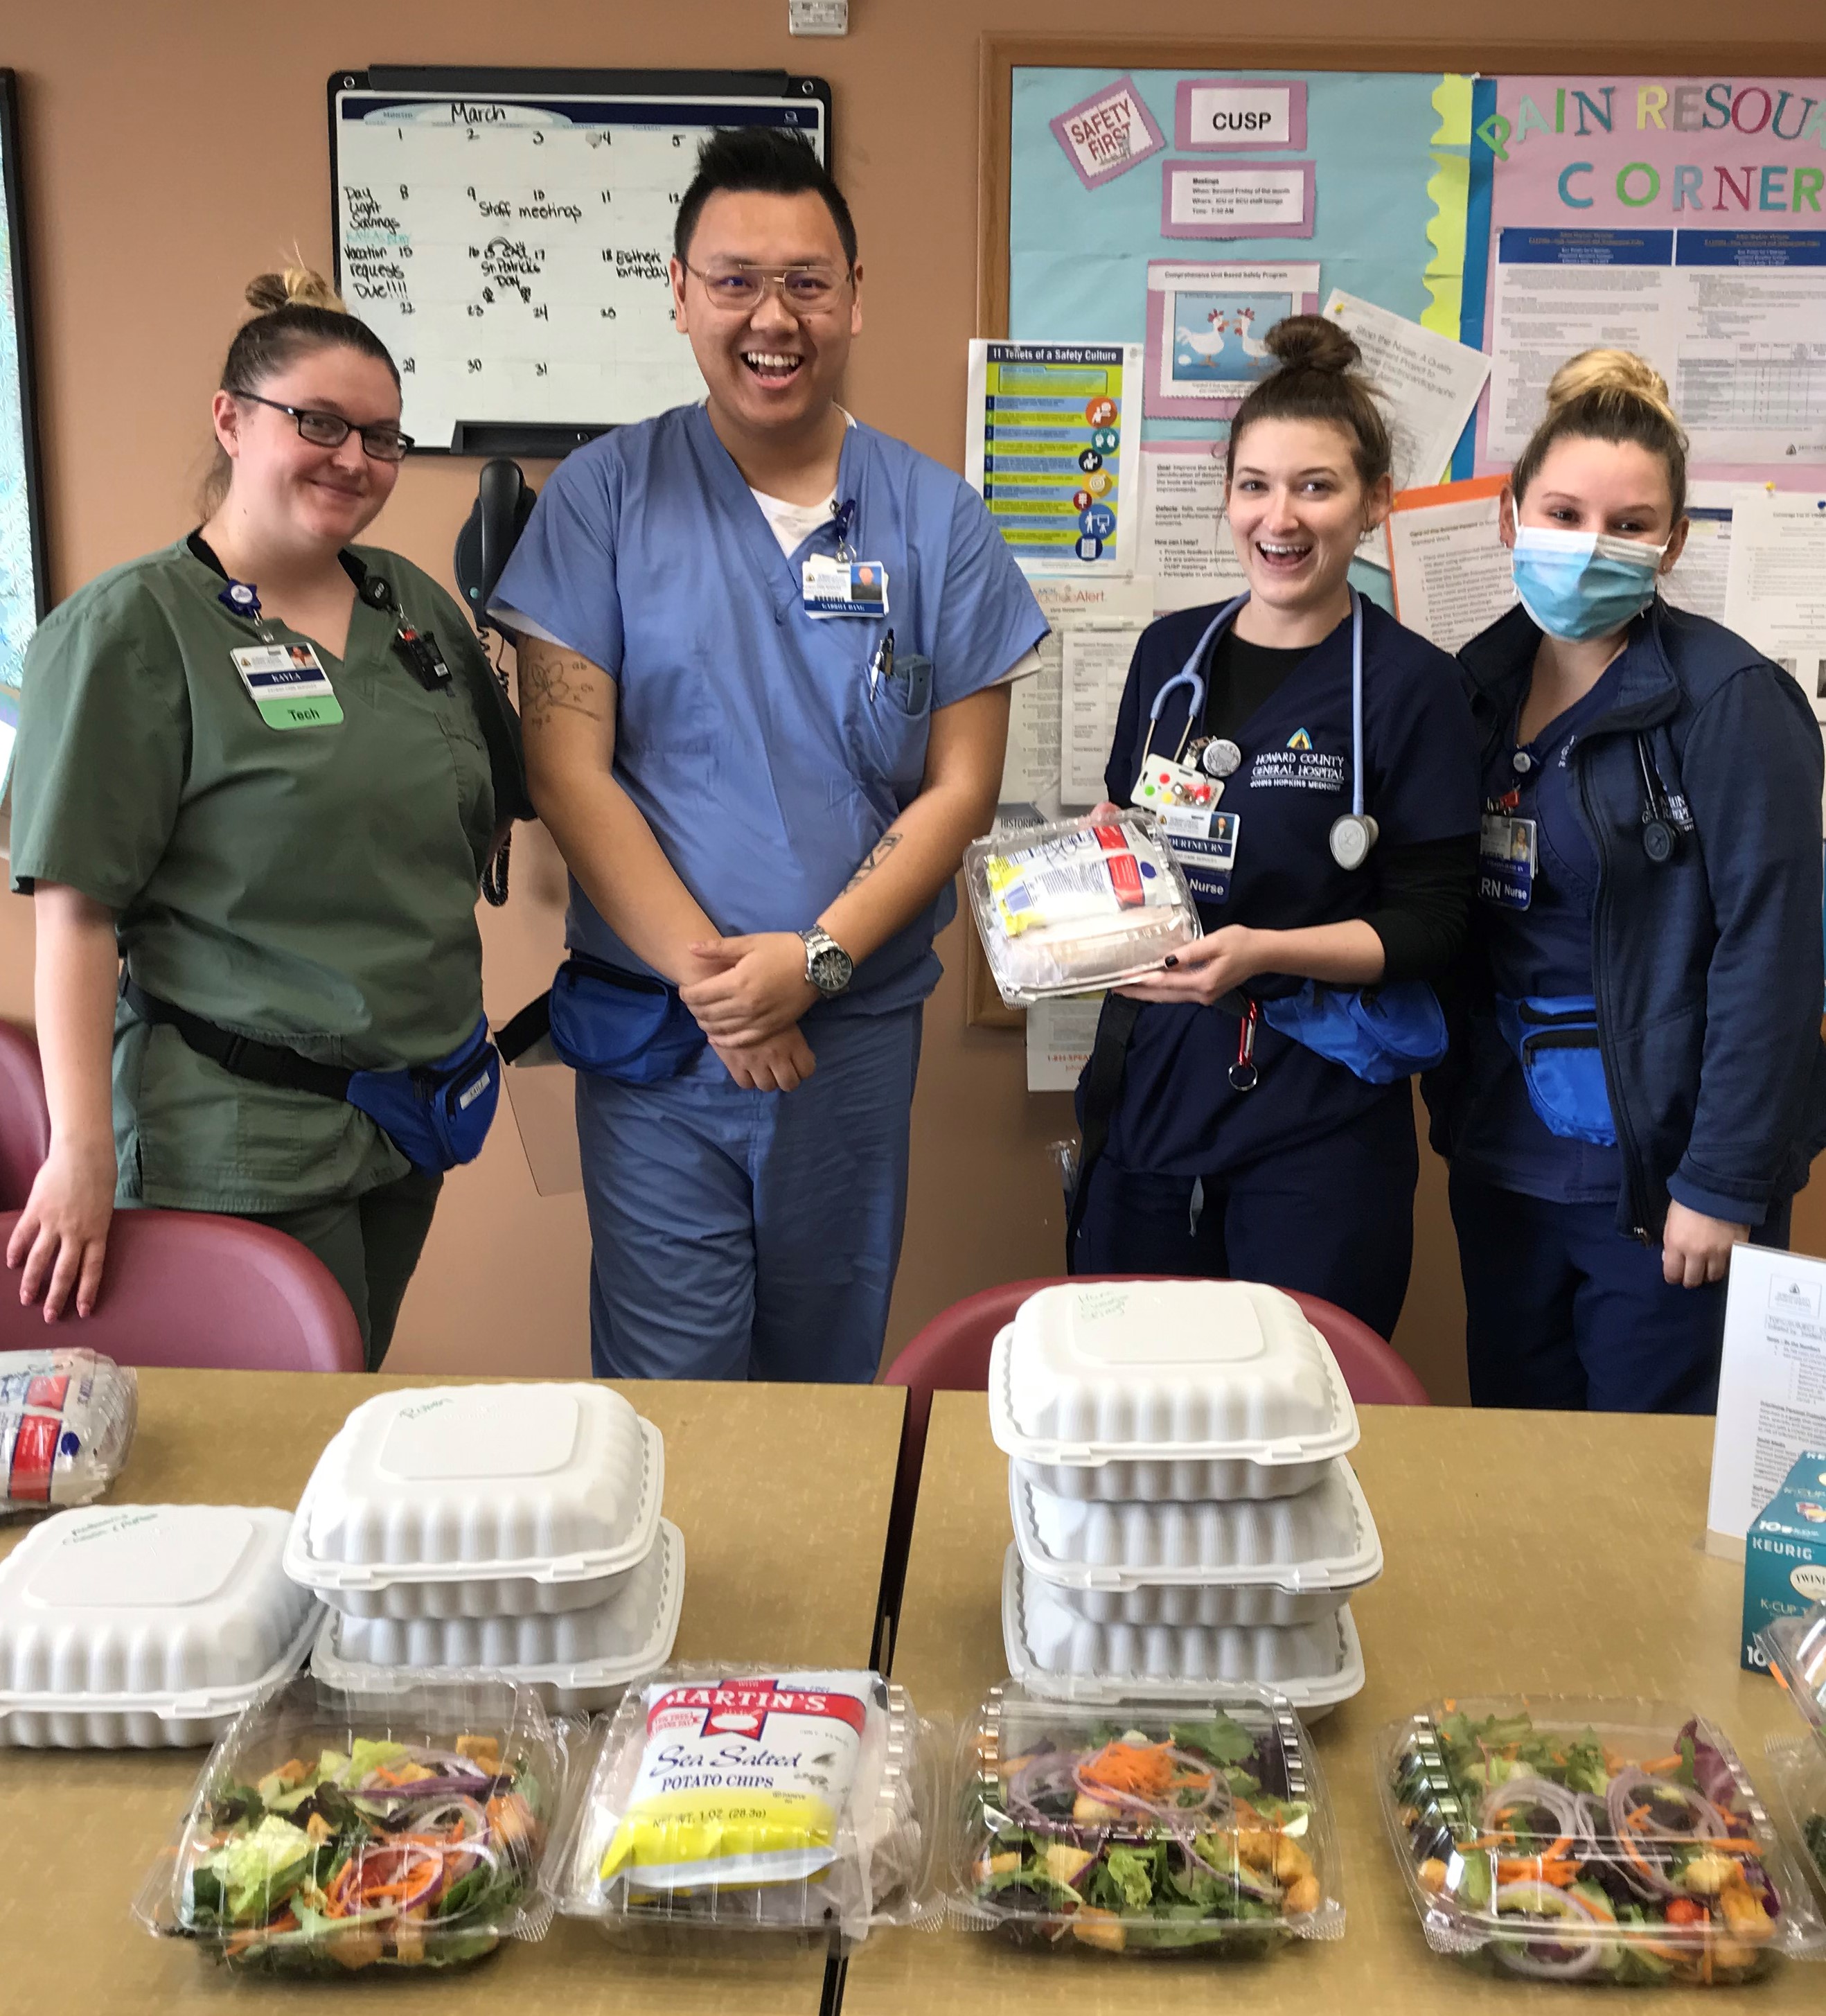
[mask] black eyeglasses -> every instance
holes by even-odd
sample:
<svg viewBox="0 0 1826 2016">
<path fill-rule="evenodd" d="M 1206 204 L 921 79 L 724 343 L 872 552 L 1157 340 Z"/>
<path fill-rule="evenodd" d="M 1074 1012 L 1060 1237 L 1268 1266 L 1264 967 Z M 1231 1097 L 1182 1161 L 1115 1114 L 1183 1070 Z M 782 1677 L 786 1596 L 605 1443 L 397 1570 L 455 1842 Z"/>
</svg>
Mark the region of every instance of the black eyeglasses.
<svg viewBox="0 0 1826 2016">
<path fill-rule="evenodd" d="M 340 447 L 353 431 L 359 433 L 364 453 L 371 459 L 391 463 L 401 462 L 414 444 L 413 437 L 386 423 L 358 427 L 340 416 L 324 411 L 297 408 L 238 388 L 229 388 L 232 395 L 284 412 L 294 419 L 300 436 L 311 444 L 327 448 Z"/>
</svg>

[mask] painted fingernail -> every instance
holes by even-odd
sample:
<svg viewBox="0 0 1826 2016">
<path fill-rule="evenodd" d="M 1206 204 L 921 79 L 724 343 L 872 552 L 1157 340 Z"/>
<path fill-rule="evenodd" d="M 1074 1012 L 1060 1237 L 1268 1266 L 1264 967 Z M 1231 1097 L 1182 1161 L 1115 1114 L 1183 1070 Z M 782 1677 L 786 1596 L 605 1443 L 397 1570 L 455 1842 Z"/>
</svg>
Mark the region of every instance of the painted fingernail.
<svg viewBox="0 0 1826 2016">
<path fill-rule="evenodd" d="M 1168 955 L 1164 960 L 1165 966 L 1169 968 L 1174 968 L 1178 966 L 1179 961 L 1176 956 Z"/>
</svg>

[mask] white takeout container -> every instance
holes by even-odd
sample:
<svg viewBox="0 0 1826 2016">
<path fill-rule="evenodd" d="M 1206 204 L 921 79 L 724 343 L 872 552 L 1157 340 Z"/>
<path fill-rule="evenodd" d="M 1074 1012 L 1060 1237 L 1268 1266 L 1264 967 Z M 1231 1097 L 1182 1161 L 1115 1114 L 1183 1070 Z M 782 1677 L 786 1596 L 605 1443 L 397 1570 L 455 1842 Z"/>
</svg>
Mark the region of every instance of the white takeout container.
<svg viewBox="0 0 1826 2016">
<path fill-rule="evenodd" d="M 1383 1552 L 1367 1501 L 1349 1462 L 1338 1458 L 1310 1490 L 1291 1498 L 1168 1504 L 1068 1499 L 1042 1490 L 1022 1469 L 1011 1465 L 1010 1495 L 1017 1543 L 1025 1567 L 1068 1607 L 1098 1622 L 1287 1625 L 1314 1621 L 1331 1613 L 1381 1572 Z"/>
<path fill-rule="evenodd" d="M 483 1671 L 497 1674 L 536 1694 L 549 1710 L 588 1713 L 614 1705 L 627 1687 L 646 1679 L 670 1658 L 679 1624 L 684 1585 L 685 1546 L 680 1529 L 662 1518 L 654 1549 L 603 1603 L 583 1610 L 485 1618 L 362 1618 L 330 1612 L 322 1625 L 312 1658 L 312 1672 L 326 1684 L 351 1694 L 380 1694 L 401 1685 L 419 1688 L 468 1685 Z"/>
<path fill-rule="evenodd" d="M 1080 1701 L 1116 1700 L 1144 1684 L 1149 1690 L 1196 1698 L 1208 1694 L 1214 1683 L 1247 1682 L 1276 1690 L 1310 1720 L 1362 1690 L 1366 1679 L 1361 1647 L 1348 1604 L 1316 1622 L 1286 1627 L 1210 1627 L 1099 1624 L 1064 1606 L 1046 1584 L 1025 1571 L 1017 1546 L 1010 1544 L 1005 1558 L 1002 1597 L 1005 1650 L 1011 1675 L 1035 1694 Z"/>
<path fill-rule="evenodd" d="M 304 1661 L 322 1614 L 319 1605 L 285 1576 L 281 1561 L 290 1514 L 277 1509 L 181 1505 L 94 1507 L 57 1514 L 28 1533 L 0 1568 L 0 1745 L 149 1749 L 212 1743 L 263 1690 L 291 1675 Z"/>
<path fill-rule="evenodd" d="M 1241 1282 L 1134 1281 L 1057 1283 L 1031 1296 L 993 1345 L 989 1381 L 991 1425 L 997 1445 L 1025 1467 L 1028 1481 L 1062 1496 L 1095 1499 L 1214 1500 L 1291 1496 L 1323 1481 L 1328 1463 L 1354 1447 L 1360 1435 L 1355 1408 L 1330 1347 L 1290 1296 L 1262 1284 Z"/>
<path fill-rule="evenodd" d="M 651 1550 L 658 1528 L 664 1481 L 663 1438 L 620 1395 L 603 1384 L 576 1383 L 404 1388 L 384 1393 L 357 1407 L 323 1452 L 301 1498 L 285 1549 L 286 1571 L 340 1612 L 364 1618 L 468 1618 L 551 1613 L 599 1605 Z"/>
</svg>

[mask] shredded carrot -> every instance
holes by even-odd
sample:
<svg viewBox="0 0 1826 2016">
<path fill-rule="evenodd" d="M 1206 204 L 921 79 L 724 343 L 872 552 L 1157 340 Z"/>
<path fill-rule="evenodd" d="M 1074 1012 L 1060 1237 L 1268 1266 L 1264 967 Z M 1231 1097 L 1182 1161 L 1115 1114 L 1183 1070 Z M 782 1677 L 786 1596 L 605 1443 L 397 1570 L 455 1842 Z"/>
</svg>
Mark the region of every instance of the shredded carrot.
<svg viewBox="0 0 1826 2016">
<path fill-rule="evenodd" d="M 1677 1753 L 1668 1756 L 1643 1762 L 1638 1768 L 1648 1774 L 1658 1776 L 1678 1771 L 1684 1760 Z"/>
</svg>

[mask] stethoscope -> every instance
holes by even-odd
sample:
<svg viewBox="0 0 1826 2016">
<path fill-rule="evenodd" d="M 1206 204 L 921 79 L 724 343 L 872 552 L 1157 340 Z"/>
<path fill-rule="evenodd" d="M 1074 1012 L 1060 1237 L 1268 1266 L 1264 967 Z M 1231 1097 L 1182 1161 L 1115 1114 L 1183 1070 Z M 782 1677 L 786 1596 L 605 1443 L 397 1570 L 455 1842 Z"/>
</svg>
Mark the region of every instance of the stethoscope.
<svg viewBox="0 0 1826 2016">
<path fill-rule="evenodd" d="M 1634 737 L 1644 793 L 1640 818 L 1641 843 L 1649 862 L 1660 866 L 1671 861 L 1677 851 L 1681 835 L 1693 830 L 1694 823 L 1684 796 L 1676 797 L 1667 793 L 1646 735 L 1639 729 Z"/>
<path fill-rule="evenodd" d="M 1334 821 L 1328 838 L 1333 859 L 1347 871 L 1361 867 L 1379 837 L 1377 821 L 1366 810 L 1362 752 L 1363 727 L 1363 625 L 1361 596 L 1354 587 L 1349 589 L 1352 620 L 1352 809 Z M 1190 690 L 1187 719 L 1175 755 L 1175 764 L 1183 764 L 1194 726 L 1203 715 L 1207 689 L 1200 667 L 1217 638 L 1249 598 L 1247 591 L 1223 606 L 1208 625 L 1179 673 L 1162 684 L 1151 703 L 1141 761 L 1144 770 L 1151 753 L 1154 733 L 1169 695 L 1183 686 Z M 1199 769 L 1219 781 L 1235 773 L 1243 754 L 1236 742 L 1220 736 L 1205 743 L 1199 752 Z"/>
</svg>

